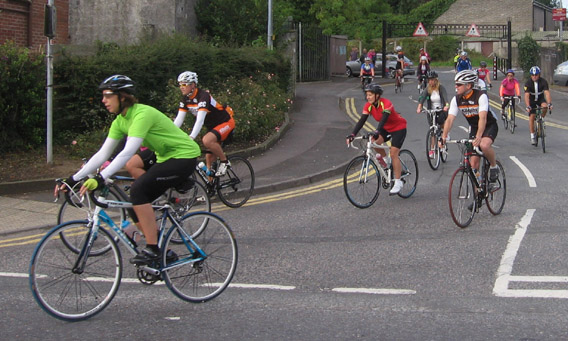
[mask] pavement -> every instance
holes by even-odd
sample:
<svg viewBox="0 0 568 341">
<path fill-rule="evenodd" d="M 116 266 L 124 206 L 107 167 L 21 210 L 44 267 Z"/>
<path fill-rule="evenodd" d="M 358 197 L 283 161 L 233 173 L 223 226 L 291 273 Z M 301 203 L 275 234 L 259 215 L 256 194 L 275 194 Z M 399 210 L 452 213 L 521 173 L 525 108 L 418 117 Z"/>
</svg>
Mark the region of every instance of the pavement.
<svg viewBox="0 0 568 341">
<path fill-rule="evenodd" d="M 348 161 L 353 157 L 353 153 L 346 152 L 345 137 L 351 132 L 353 125 L 345 114 L 344 93 L 353 89 L 354 81 L 343 76 L 335 76 L 330 81 L 303 83 L 296 84 L 294 104 L 281 128 L 265 143 L 242 151 L 238 154 L 247 156 L 255 172 L 255 189 L 253 196 L 311 184 L 343 173 Z M 0 236 L 26 231 L 51 227 L 55 225 L 60 203 L 54 203 L 51 194 L 54 184 L 53 179 L 8 183 L 0 183 Z M 377 82 L 388 82 L 391 80 L 376 78 Z"/>
</svg>

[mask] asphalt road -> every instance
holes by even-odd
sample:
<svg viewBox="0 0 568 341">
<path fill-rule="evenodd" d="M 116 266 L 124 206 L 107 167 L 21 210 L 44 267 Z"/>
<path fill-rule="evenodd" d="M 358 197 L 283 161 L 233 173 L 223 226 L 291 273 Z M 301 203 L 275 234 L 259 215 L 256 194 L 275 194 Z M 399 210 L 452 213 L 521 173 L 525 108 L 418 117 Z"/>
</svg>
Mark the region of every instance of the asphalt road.
<svg viewBox="0 0 568 341">
<path fill-rule="evenodd" d="M 458 148 L 450 149 L 449 161 L 434 172 L 428 167 L 425 152 L 426 118 L 415 114 L 417 88 L 408 85 L 400 96 L 387 84 L 385 94 L 409 120 L 409 132 L 404 147 L 412 150 L 418 159 L 420 176 L 416 193 L 410 198 L 389 197 L 385 190 L 371 208 L 363 210 L 353 207 L 345 197 L 340 176 L 307 186 L 252 198 L 246 206 L 238 209 L 215 208 L 233 227 L 239 246 L 239 265 L 232 286 L 211 302 L 200 304 L 181 302 L 162 285 L 147 286 L 124 280 L 115 299 L 105 311 L 86 322 L 68 323 L 56 320 L 44 313 L 33 300 L 25 277 L 29 258 L 41 232 L 11 235 L 0 243 L 2 285 L 0 289 L 3 335 L 7 339 L 23 338 L 62 339 L 94 339 L 118 337 L 207 340 L 234 339 L 313 339 L 456 340 L 542 340 L 567 338 L 568 284 L 568 263 L 563 251 L 568 240 L 564 199 L 568 190 L 563 172 L 568 158 L 566 132 L 568 125 L 561 111 L 565 97 L 559 93 L 552 94 L 557 109 L 549 121 L 547 154 L 529 144 L 527 121 L 521 119 L 514 135 L 501 129 L 495 144 L 499 158 L 505 167 L 507 179 L 507 202 L 502 215 L 493 216 L 483 207 L 468 229 L 461 229 L 455 226 L 449 215 L 447 197 L 449 178 L 458 165 Z M 346 93 L 360 112 L 363 97 L 354 78 L 346 81 Z M 459 128 L 466 120 L 457 120 L 452 133 L 454 139 L 467 134 Z M 125 278 L 134 278 L 133 269 L 125 263 Z M 440 73 L 445 85 L 453 74 Z M 337 152 L 358 155 L 356 151 L 345 149 Z"/>
</svg>

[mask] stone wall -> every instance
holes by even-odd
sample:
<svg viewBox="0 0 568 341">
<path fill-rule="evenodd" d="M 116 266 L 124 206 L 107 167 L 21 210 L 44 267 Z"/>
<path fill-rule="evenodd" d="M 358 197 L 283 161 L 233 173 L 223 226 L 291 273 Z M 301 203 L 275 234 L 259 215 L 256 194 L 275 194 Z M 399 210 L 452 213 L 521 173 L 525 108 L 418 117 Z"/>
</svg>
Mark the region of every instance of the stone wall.
<svg viewBox="0 0 568 341">
<path fill-rule="evenodd" d="M 174 32 L 196 36 L 196 18 L 194 10 L 195 0 L 74 0 L 70 0 L 69 7 L 70 14 L 69 29 L 72 44 L 79 45 L 91 45 L 97 41 L 108 42 L 115 42 L 121 45 L 133 44 L 144 38 L 152 38 L 164 33 L 170 33 Z"/>
</svg>

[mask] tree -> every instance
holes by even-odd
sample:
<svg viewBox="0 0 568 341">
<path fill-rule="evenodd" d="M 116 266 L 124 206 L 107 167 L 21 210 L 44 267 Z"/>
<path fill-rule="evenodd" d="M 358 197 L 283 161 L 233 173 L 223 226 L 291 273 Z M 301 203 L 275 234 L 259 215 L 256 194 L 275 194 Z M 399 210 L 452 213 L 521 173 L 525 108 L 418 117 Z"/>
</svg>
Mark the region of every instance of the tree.
<svg viewBox="0 0 568 341">
<path fill-rule="evenodd" d="M 530 68 L 535 65 L 538 65 L 539 61 L 540 51 L 540 46 L 531 36 L 527 35 L 519 40 L 518 44 L 519 56 L 520 65 L 524 72 L 525 77 L 528 78 Z"/>
<path fill-rule="evenodd" d="M 561 1 L 559 0 L 535 0 L 538 2 L 549 7 L 554 8 L 558 8 L 562 7 L 561 5 Z"/>
</svg>

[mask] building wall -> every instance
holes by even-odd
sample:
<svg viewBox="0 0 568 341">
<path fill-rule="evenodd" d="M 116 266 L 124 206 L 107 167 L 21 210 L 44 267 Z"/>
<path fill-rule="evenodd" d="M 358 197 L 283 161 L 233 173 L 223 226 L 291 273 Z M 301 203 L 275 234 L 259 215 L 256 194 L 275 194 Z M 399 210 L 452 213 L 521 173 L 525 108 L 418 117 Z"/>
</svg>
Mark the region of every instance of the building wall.
<svg viewBox="0 0 568 341">
<path fill-rule="evenodd" d="M 115 42 L 122 45 L 135 43 L 144 38 L 152 38 L 164 33 L 178 32 L 182 34 L 197 35 L 195 26 L 196 18 L 194 11 L 195 0 L 91 0 L 87 1 L 75 0 L 70 0 L 70 29 L 71 43 L 78 45 L 91 45 L 97 41 L 108 42 Z"/>
<path fill-rule="evenodd" d="M 0 44 L 4 43 L 9 40 L 14 41 L 18 46 L 37 48 L 46 44 L 47 39 L 44 35 L 44 7 L 48 1 L 30 0 L 0 0 Z M 69 42 L 68 21 L 69 14 L 68 9 L 68 4 L 69 0 L 55 0 L 54 3 L 56 8 L 57 18 L 56 36 L 52 43 L 57 44 L 66 44 Z"/>
</svg>

